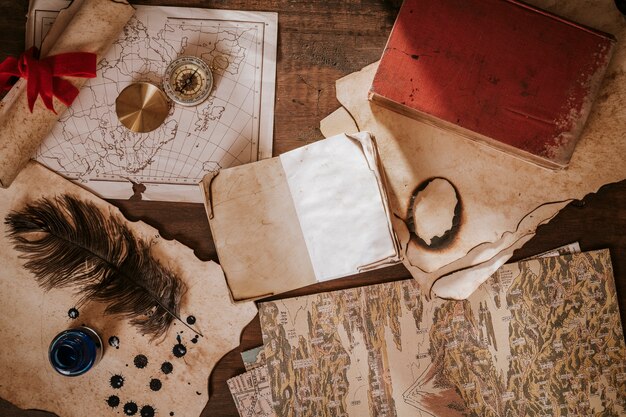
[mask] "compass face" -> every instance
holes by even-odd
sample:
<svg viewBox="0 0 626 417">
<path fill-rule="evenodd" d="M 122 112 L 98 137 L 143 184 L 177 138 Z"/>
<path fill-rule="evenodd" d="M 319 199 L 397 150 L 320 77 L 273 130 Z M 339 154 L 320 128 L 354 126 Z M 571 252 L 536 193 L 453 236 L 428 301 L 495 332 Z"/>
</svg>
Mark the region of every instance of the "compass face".
<svg viewBox="0 0 626 417">
<path fill-rule="evenodd" d="M 193 56 L 183 56 L 173 61 L 166 69 L 164 84 L 164 91 L 171 100 L 182 105 L 189 106 L 198 105 L 207 99 L 213 86 L 213 77 L 210 69 L 206 63 L 201 59 Z"/>
</svg>

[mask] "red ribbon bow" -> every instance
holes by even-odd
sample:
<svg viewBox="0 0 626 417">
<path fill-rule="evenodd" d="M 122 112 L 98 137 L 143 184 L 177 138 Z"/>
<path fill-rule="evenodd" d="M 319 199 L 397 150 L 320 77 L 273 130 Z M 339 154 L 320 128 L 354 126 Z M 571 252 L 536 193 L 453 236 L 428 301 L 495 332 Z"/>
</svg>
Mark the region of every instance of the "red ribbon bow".
<svg viewBox="0 0 626 417">
<path fill-rule="evenodd" d="M 13 77 L 27 78 L 27 95 L 29 108 L 32 113 L 37 96 L 40 95 L 46 107 L 56 113 L 53 106 L 53 95 L 66 105 L 70 106 L 80 91 L 70 82 L 60 76 L 69 76 L 85 78 L 96 78 L 97 54 L 82 52 L 63 53 L 39 60 L 34 57 L 38 55 L 38 49 L 34 47 L 23 53 L 17 60 L 14 56 L 6 58 L 0 65 L 0 89 L 9 90 L 12 86 Z"/>
</svg>

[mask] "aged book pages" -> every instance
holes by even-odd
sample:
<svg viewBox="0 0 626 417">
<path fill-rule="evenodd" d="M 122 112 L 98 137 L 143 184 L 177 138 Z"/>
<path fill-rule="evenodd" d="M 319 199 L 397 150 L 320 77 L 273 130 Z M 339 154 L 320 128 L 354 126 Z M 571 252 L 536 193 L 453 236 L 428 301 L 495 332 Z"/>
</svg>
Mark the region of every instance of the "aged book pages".
<svg viewBox="0 0 626 417">
<path fill-rule="evenodd" d="M 0 186 L 5 188 L 9 186 L 17 174 L 32 156 L 62 114 L 66 110 L 66 106 L 54 97 L 54 104 L 56 114 L 46 108 L 40 98 L 36 100 L 32 115 L 28 107 L 26 92 L 27 82 L 21 78 L 0 103 Z M 132 15 L 135 10 L 124 0 L 81 0 L 73 2 L 71 6 L 60 14 L 59 18 L 50 31 L 50 35 L 42 47 L 42 56 L 50 56 L 68 52 L 91 52 L 101 57 L 108 49 Z M 78 89 L 88 80 L 82 78 L 68 77 Z"/>
<path fill-rule="evenodd" d="M 623 162 L 625 151 L 623 109 L 626 104 L 626 24 L 611 0 L 586 0 L 564 3 L 548 2 L 544 5 L 538 0 L 536 6 L 554 6 L 552 12 L 559 13 L 562 5 L 565 17 L 615 34 L 618 42 L 599 95 L 568 169 L 558 172 L 549 171 L 451 133 L 391 112 L 367 101 L 367 90 L 362 86 L 371 84 L 376 68 L 376 63 L 337 82 L 337 97 L 357 122 L 359 129 L 371 131 L 377 138 L 379 150 L 389 185 L 388 189 L 395 222 L 394 226 L 404 250 L 404 263 L 425 289 L 430 289 L 439 277 L 489 262 L 501 263 L 534 234 L 537 226 L 551 218 L 570 201 L 581 198 L 605 184 L 626 179 L 626 166 Z M 445 238 L 428 245 L 412 231 L 410 217 L 418 193 L 435 178 L 444 178 L 457 193 L 453 226 L 445 232 Z M 457 286 L 447 283 L 444 291 L 436 291 L 441 297 L 466 298 L 488 275 L 463 273 L 461 278 L 472 281 L 463 285 L 464 291 L 456 291 Z M 430 220 L 427 215 L 419 220 L 426 223 Z"/>
<path fill-rule="evenodd" d="M 386 196 L 383 173 L 379 169 L 380 162 L 374 142 L 367 132 L 351 135 L 338 135 L 284 154 L 279 157 L 220 171 L 216 176 L 206 176 L 201 185 L 205 194 L 207 211 L 220 262 L 235 300 L 257 298 L 388 265 L 398 262 L 399 245 L 391 226 L 391 214 Z"/>
<path fill-rule="evenodd" d="M 307 286 L 316 283 L 315 276 L 282 167 L 278 157 L 243 166 L 222 170 L 214 177 L 205 177 L 201 184 L 205 195 L 208 216 L 220 263 L 224 270 L 234 301 L 261 297 L 290 289 Z"/>
<path fill-rule="evenodd" d="M 2 289 L 0 307 L 0 337 L 8 344 L 0 352 L 0 363 L 4 371 L 0 375 L 0 396 L 21 408 L 46 410 L 64 417 L 124 415 L 135 409 L 136 415 L 149 416 L 195 416 L 200 414 L 208 399 L 207 381 L 213 367 L 222 356 L 239 344 L 241 330 L 256 314 L 254 303 L 241 303 L 236 305 L 231 302 L 222 270 L 216 263 L 199 261 L 190 249 L 177 242 L 163 239 L 155 229 L 142 222 L 127 222 L 117 208 L 34 162 L 30 162 L 8 190 L 0 190 L 0 215 L 3 223 L 0 238 L 0 280 Z M 175 321 L 164 336 L 154 341 L 138 332 L 125 318 L 103 314 L 104 305 L 90 302 L 80 306 L 74 288 L 54 289 L 46 293 L 39 287 L 34 277 L 23 265 L 24 261 L 9 240 L 4 220 L 7 214 L 43 197 L 51 197 L 68 194 L 95 205 L 104 212 L 126 223 L 136 237 L 150 244 L 150 253 L 185 282 L 187 290 L 181 301 L 180 317 L 205 336 L 199 337 L 180 321 Z M 83 325 L 91 327 L 99 333 L 104 343 L 104 356 L 99 364 L 82 376 L 64 377 L 55 372 L 47 359 L 48 348 L 54 336 L 64 330 Z M 75 306 L 78 310 L 78 318 L 71 319 L 68 313 Z"/>
</svg>

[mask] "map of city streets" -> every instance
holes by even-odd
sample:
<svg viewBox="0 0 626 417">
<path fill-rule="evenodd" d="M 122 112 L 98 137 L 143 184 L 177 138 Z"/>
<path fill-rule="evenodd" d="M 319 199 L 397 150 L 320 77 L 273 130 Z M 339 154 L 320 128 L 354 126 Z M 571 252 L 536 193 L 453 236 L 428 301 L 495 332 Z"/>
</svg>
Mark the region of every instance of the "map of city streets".
<svg viewBox="0 0 626 417">
<path fill-rule="evenodd" d="M 264 303 L 260 305 L 260 316 L 271 386 L 277 415 L 288 417 L 340 416 L 486 416 L 490 417 L 551 416 L 626 416 L 626 353 L 609 252 L 604 250 L 532 260 L 503 266 L 466 301 L 427 300 L 412 279 L 408 280 Z"/>
</svg>

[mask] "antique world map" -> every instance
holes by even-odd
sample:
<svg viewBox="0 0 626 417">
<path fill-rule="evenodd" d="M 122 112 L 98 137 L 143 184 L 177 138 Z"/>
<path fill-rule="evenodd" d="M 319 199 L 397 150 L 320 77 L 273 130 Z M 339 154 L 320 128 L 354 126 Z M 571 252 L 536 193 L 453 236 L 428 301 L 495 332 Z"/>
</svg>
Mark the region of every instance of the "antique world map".
<svg viewBox="0 0 626 417">
<path fill-rule="evenodd" d="M 97 78 L 90 80 L 44 142 L 37 154 L 36 159 L 64 176 L 78 181 L 105 197 L 126 198 L 133 195 L 132 184 L 142 184 L 144 197 L 151 199 L 203 202 L 197 184 L 205 174 L 223 168 L 242 164 L 271 156 L 272 139 L 277 18 L 275 13 L 265 13 L 145 6 L 136 6 L 136 12 L 105 57 L 99 62 Z M 160 87 L 168 64 L 183 54 L 200 57 L 212 68 L 215 87 L 206 102 L 192 108 L 172 103 L 169 115 L 160 127 L 149 133 L 135 133 L 125 128 L 117 119 L 115 101 L 120 92 L 133 81 L 148 81 Z M 34 44 L 43 37 L 55 14 L 68 1 L 40 0 L 31 7 L 29 22 L 30 38 Z"/>
<path fill-rule="evenodd" d="M 549 416 L 620 416 L 626 414 L 626 353 L 609 252 L 599 251 L 537 259 L 503 266 L 466 301 L 427 300 L 413 280 L 408 280 L 264 303 L 259 306 L 269 376 L 276 414 L 285 417 L 326 416 L 486 416 L 490 417 Z"/>
</svg>

